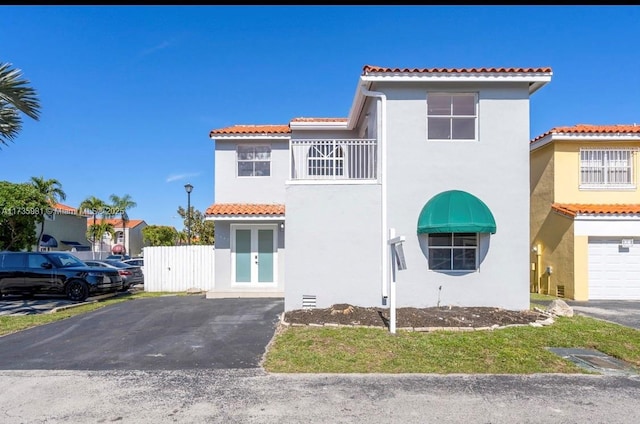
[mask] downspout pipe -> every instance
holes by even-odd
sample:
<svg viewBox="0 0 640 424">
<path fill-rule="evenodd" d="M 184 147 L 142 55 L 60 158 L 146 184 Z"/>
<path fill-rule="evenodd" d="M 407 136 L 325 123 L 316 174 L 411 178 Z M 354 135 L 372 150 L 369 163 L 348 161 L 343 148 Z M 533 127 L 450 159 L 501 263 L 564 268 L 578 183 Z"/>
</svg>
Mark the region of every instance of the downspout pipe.
<svg viewBox="0 0 640 424">
<path fill-rule="evenodd" d="M 389 286 L 389 262 L 388 253 L 389 247 L 387 242 L 388 230 L 387 203 L 387 163 L 386 110 L 387 97 L 384 93 L 369 90 L 366 86 L 366 82 L 362 82 L 360 86 L 361 93 L 366 97 L 373 97 L 377 98 L 380 105 L 379 113 L 376 113 L 377 121 L 377 130 L 380 146 L 380 173 L 381 195 L 381 238 L 380 242 L 381 250 L 381 264 L 382 262 L 381 276 L 382 294 L 383 298 L 387 298 L 389 294 L 388 292 Z"/>
</svg>

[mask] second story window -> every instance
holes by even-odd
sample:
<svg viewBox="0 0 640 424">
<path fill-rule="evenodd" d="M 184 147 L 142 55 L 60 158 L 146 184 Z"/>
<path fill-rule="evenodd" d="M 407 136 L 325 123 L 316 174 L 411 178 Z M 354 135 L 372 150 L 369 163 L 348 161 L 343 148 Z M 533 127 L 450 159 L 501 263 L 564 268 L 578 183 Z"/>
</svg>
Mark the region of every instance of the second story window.
<svg viewBox="0 0 640 424">
<path fill-rule="evenodd" d="M 270 176 L 271 160 L 271 147 L 267 145 L 257 145 L 249 146 L 241 145 L 237 147 L 237 176 L 243 177 L 246 176 Z"/>
<path fill-rule="evenodd" d="M 589 149 L 583 148 L 580 152 L 580 188 L 602 188 L 606 189 L 627 188 L 634 188 L 633 171 L 633 151 L 629 149 Z"/>
<path fill-rule="evenodd" d="M 477 95 L 474 93 L 436 93 L 430 92 L 427 96 L 427 140 L 476 140 L 477 112 Z"/>
</svg>

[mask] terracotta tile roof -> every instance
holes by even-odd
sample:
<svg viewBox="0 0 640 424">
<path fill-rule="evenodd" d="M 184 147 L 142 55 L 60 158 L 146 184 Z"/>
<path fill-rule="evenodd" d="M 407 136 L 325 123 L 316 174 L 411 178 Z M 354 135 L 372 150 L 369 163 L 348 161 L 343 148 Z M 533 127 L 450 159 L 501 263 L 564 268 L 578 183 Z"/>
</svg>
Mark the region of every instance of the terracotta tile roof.
<svg viewBox="0 0 640 424">
<path fill-rule="evenodd" d="M 285 215 L 285 206 L 282 204 L 252 204 L 230 203 L 219 203 L 212 205 L 205 210 L 205 215 Z"/>
<path fill-rule="evenodd" d="M 569 204 L 553 203 L 551 207 L 554 211 L 573 217 L 579 214 L 640 214 L 640 204 Z"/>
<path fill-rule="evenodd" d="M 59 203 L 55 203 L 54 207 L 53 207 L 56 211 L 57 212 L 59 211 L 65 213 L 76 213 L 77 209 L 70 206 Z"/>
<path fill-rule="evenodd" d="M 302 117 L 298 117 L 293 119 L 292 118 L 291 122 L 347 122 L 349 118 L 314 118 Z"/>
<path fill-rule="evenodd" d="M 288 125 L 235 125 L 233 126 L 211 130 L 210 137 L 217 135 L 253 134 L 261 134 L 265 135 L 278 134 L 289 134 L 291 131 Z"/>
<path fill-rule="evenodd" d="M 632 124 L 602 125 L 580 124 L 573 126 L 556 127 L 538 136 L 531 141 L 532 143 L 551 134 L 640 134 L 640 125 Z"/>
<path fill-rule="evenodd" d="M 96 220 L 96 224 L 99 224 L 105 221 L 112 224 L 116 228 L 122 228 L 122 220 L 119 218 L 110 218 L 106 219 L 98 218 Z M 126 228 L 130 229 L 135 227 L 139 225 L 144 222 L 144 220 L 136 219 L 131 219 L 126 222 Z M 87 227 L 93 224 L 93 218 L 87 220 Z"/>
<path fill-rule="evenodd" d="M 363 68 L 363 75 L 378 73 L 450 73 L 454 74 L 459 73 L 530 73 L 545 73 L 552 72 L 551 67 L 529 68 L 488 68 L 484 67 L 476 68 L 391 68 L 366 65 Z"/>
</svg>

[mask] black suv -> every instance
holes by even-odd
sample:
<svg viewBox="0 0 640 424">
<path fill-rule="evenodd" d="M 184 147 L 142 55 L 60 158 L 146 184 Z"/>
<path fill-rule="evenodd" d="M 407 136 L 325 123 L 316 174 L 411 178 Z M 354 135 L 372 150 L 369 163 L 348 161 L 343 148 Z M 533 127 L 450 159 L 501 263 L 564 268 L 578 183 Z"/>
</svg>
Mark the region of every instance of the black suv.
<svg viewBox="0 0 640 424">
<path fill-rule="evenodd" d="M 123 290 L 123 281 L 117 270 L 90 267 L 73 255 L 63 252 L 0 252 L 0 297 L 4 294 L 21 294 L 32 295 L 37 293 L 46 294 L 63 294 L 73 301 L 84 301 L 89 295 L 106 292 Z"/>
</svg>

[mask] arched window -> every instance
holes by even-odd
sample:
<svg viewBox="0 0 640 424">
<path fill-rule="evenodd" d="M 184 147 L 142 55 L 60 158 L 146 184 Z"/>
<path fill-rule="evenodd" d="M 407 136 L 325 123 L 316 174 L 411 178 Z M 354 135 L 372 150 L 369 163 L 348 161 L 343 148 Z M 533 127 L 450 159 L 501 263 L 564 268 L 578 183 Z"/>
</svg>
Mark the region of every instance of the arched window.
<svg viewBox="0 0 640 424">
<path fill-rule="evenodd" d="M 313 176 L 342 176 L 344 173 L 344 153 L 342 147 L 332 141 L 315 144 L 309 148 L 308 159 L 308 175 Z"/>
</svg>

